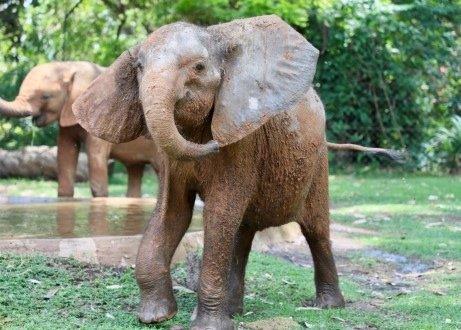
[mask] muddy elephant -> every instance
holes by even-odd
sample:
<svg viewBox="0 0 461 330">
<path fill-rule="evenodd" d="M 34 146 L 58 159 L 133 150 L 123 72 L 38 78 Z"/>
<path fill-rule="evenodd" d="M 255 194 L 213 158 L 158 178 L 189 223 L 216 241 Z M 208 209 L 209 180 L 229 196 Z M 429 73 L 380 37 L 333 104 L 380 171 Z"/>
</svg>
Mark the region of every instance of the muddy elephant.
<svg viewBox="0 0 461 330">
<path fill-rule="evenodd" d="M 22 83 L 19 93 L 15 100 L 10 102 L 0 99 L 0 115 L 11 117 L 18 117 L 33 116 L 33 123 L 40 128 L 56 121 L 59 121 L 58 146 L 58 197 L 72 197 L 74 193 L 74 182 L 78 156 L 81 145 L 85 146 L 89 163 L 89 178 L 92 194 L 96 197 L 108 196 L 108 159 L 113 158 L 120 161 L 126 166 L 128 174 L 128 182 L 127 197 L 140 197 L 143 172 L 146 164 L 151 164 L 156 172 L 159 172 L 160 162 L 157 148 L 154 141 L 141 137 L 127 143 L 113 144 L 88 134 L 77 122 L 71 110 L 72 104 L 77 97 L 88 87 L 91 82 L 106 69 L 90 62 L 52 62 L 34 67 L 27 75 Z"/>
<path fill-rule="evenodd" d="M 136 265 L 136 278 L 141 291 L 139 318 L 144 323 L 159 322 L 173 317 L 177 311 L 169 268 L 172 256 L 190 223 L 196 194 L 204 200 L 204 246 L 197 307 L 192 324 L 192 329 L 233 329 L 232 315 L 242 312 L 245 268 L 255 232 L 265 228 L 293 222 L 299 223 L 312 253 L 315 267 L 316 303 L 320 308 L 345 306 L 330 245 L 329 222 L 327 143 L 325 137 L 325 115 L 323 105 L 312 86 L 318 52 L 308 41 L 277 16 L 260 16 L 205 28 L 181 22 L 164 26 L 155 31 L 142 43 L 121 55 L 74 103 L 73 109 L 79 123 L 92 134 L 115 143 L 132 140 L 148 131 L 167 155 L 158 203 L 140 245 Z"/>
</svg>

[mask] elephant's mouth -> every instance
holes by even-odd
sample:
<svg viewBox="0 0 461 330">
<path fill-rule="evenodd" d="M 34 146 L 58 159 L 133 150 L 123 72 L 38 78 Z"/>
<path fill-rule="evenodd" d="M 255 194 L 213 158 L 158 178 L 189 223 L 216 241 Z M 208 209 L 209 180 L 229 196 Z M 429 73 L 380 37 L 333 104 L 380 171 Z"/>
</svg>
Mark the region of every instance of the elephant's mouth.
<svg viewBox="0 0 461 330">
<path fill-rule="evenodd" d="M 32 117 L 32 121 L 35 126 L 40 127 L 46 126 L 46 118 L 44 116 L 40 115 L 36 116 L 34 116 Z"/>
</svg>

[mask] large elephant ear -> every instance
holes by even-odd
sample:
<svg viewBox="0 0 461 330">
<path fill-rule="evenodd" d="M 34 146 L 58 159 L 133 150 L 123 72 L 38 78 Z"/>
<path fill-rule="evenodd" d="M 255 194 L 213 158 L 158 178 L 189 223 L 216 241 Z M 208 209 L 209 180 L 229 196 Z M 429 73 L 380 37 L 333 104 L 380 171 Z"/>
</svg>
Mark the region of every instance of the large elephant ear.
<svg viewBox="0 0 461 330">
<path fill-rule="evenodd" d="M 72 109 L 79 124 L 91 134 L 107 141 L 114 143 L 120 143 L 130 141 L 135 139 L 145 132 L 145 120 L 138 94 L 139 93 L 137 79 L 137 75 L 133 57 L 136 57 L 137 47 L 133 50 L 124 52 L 108 69 L 95 79 L 84 93 L 75 100 Z"/>
<path fill-rule="evenodd" d="M 277 16 L 271 15 L 246 19 L 236 20 L 229 23 L 212 26 L 207 29 L 218 37 L 218 42 L 227 44 L 231 51 L 225 63 L 223 81 L 216 98 L 215 107 L 212 122 L 212 131 L 213 137 L 222 146 L 236 142 L 256 130 L 272 117 L 281 112 L 289 109 L 298 102 L 311 86 L 315 71 L 319 52 L 305 38 Z"/>
</svg>

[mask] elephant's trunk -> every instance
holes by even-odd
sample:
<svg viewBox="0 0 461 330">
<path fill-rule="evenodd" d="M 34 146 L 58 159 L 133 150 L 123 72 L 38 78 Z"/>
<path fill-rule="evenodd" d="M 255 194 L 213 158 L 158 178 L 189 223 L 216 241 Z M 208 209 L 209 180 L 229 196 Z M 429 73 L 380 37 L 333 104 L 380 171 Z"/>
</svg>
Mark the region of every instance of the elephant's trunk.
<svg viewBox="0 0 461 330">
<path fill-rule="evenodd" d="M 13 101 L 9 102 L 4 100 L 0 98 L 0 115 L 11 117 L 25 117 L 29 116 L 33 114 L 33 108 L 30 103 L 18 97 Z"/>
<path fill-rule="evenodd" d="M 146 123 L 151 134 L 155 137 L 159 144 L 165 151 L 171 157 L 184 160 L 197 159 L 219 151 L 219 144 L 215 141 L 211 141 L 205 144 L 199 144 L 186 140 L 179 132 L 174 119 L 175 104 L 178 99 L 175 84 L 176 86 L 175 72 L 172 70 L 162 70 L 151 75 L 156 77 L 152 79 L 143 78 L 140 88 L 141 92 L 140 96 L 144 111 Z"/>
</svg>

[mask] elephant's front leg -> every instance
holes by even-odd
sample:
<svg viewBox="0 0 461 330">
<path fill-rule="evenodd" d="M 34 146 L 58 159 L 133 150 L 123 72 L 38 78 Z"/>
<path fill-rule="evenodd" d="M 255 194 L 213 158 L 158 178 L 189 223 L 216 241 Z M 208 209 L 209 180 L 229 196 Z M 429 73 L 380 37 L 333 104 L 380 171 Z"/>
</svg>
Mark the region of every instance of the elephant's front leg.
<svg viewBox="0 0 461 330">
<path fill-rule="evenodd" d="M 72 135 L 72 131 L 68 128 L 60 128 L 58 138 L 57 158 L 58 172 L 58 197 L 73 197 L 74 193 L 74 182 L 80 147 L 79 141 Z"/>
<path fill-rule="evenodd" d="M 204 213 L 204 227 L 205 231 L 204 244 L 204 249 L 196 319 L 192 322 L 192 329 L 234 329 L 233 323 L 229 315 L 229 307 L 227 306 L 229 301 L 229 276 L 231 269 L 235 239 L 248 203 L 246 196 L 242 196 L 243 188 L 239 193 L 220 188 L 220 192 L 206 197 Z"/>
<path fill-rule="evenodd" d="M 107 142 L 92 136 L 88 136 L 86 143 L 87 145 L 87 150 L 89 170 L 89 178 L 92 195 L 94 197 L 108 197 L 108 162 L 110 151 L 111 144 Z"/>
<path fill-rule="evenodd" d="M 171 260 L 178 245 L 188 228 L 191 220 L 195 198 L 195 193 L 187 192 L 185 185 L 170 179 L 169 182 L 162 182 L 162 192 L 159 197 L 155 211 L 145 232 L 139 248 L 136 263 L 136 279 L 141 292 L 141 301 L 138 315 L 141 322 L 146 323 L 160 322 L 174 316 L 177 311 L 177 305 L 173 295 L 170 267 Z"/>
</svg>

